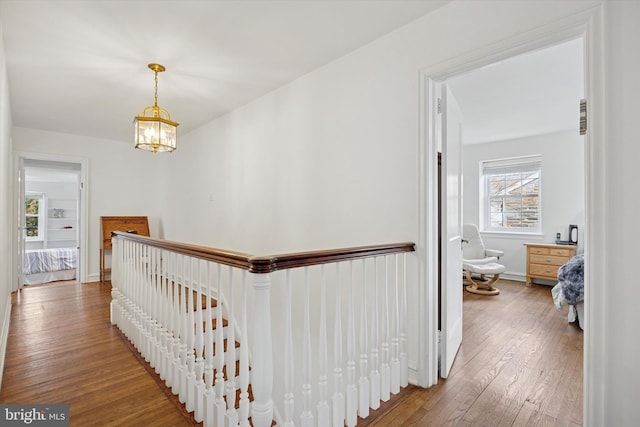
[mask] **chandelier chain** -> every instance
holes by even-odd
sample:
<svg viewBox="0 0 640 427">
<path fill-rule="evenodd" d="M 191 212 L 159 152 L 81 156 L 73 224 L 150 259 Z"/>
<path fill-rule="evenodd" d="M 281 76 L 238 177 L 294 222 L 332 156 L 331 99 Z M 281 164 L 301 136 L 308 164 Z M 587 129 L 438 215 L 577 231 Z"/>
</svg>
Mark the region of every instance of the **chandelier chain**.
<svg viewBox="0 0 640 427">
<path fill-rule="evenodd" d="M 153 72 L 155 73 L 155 79 L 154 77 L 155 83 L 155 87 L 154 102 L 154 106 L 157 107 L 158 105 L 157 101 L 158 99 L 158 72 L 157 70 Z"/>
</svg>

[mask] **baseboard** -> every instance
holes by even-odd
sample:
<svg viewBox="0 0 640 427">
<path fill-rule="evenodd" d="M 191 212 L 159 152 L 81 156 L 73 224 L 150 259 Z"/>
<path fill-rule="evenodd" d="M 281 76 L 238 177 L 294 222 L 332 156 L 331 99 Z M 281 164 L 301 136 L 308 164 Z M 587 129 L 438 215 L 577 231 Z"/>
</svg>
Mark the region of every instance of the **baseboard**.
<svg viewBox="0 0 640 427">
<path fill-rule="evenodd" d="M 409 384 L 415 385 L 418 386 L 418 373 L 417 364 L 415 361 L 409 360 L 408 363 L 408 380 Z"/>
<path fill-rule="evenodd" d="M 99 273 L 95 273 L 93 274 L 89 274 L 87 277 L 87 283 L 95 282 L 99 282 L 100 280 L 100 275 Z"/>
<path fill-rule="evenodd" d="M 521 273 L 513 272 L 506 272 L 501 274 L 500 278 L 508 280 L 512 280 L 517 281 L 526 282 L 526 275 Z"/>
<path fill-rule="evenodd" d="M 5 316 L 3 320 L 2 327 L 0 334 L 0 391 L 2 386 L 2 381 L 4 369 L 6 351 L 7 347 L 9 328 L 11 316 L 12 303 L 11 302 L 11 294 L 8 294 L 5 310 Z"/>
</svg>

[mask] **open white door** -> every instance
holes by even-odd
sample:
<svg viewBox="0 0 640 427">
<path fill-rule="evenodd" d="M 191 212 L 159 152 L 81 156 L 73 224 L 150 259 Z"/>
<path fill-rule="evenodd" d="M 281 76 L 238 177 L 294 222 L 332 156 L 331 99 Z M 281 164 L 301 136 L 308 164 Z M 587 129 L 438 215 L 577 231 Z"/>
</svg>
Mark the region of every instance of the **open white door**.
<svg viewBox="0 0 640 427">
<path fill-rule="evenodd" d="M 440 270 L 442 283 L 441 290 L 440 373 L 441 378 L 447 378 L 462 340 L 463 315 L 462 282 L 462 128 L 462 115 L 461 110 L 446 84 L 442 84 L 441 112 L 442 148 L 441 219 L 442 253 Z"/>
<path fill-rule="evenodd" d="M 25 177 L 24 160 L 22 157 L 18 157 L 18 168 L 17 172 L 18 188 L 17 219 L 17 249 L 18 251 L 16 260 L 17 276 L 18 283 L 13 285 L 13 290 L 20 289 L 22 288 L 24 281 L 24 264 L 25 242 L 26 231 L 25 202 Z"/>
</svg>

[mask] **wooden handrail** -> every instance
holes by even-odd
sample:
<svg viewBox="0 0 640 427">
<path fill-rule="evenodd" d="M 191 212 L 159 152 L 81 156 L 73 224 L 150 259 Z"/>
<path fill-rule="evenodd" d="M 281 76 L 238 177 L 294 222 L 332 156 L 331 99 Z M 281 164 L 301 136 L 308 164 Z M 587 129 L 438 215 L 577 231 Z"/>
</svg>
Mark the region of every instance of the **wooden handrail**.
<svg viewBox="0 0 640 427">
<path fill-rule="evenodd" d="M 264 274 L 286 269 L 372 257 L 399 253 L 415 251 L 415 243 L 409 242 L 390 244 L 374 245 L 346 248 L 302 252 L 263 256 L 255 256 L 244 253 L 159 239 L 114 230 L 111 235 L 117 235 L 123 238 L 179 253 L 243 269 L 253 273 Z"/>
</svg>

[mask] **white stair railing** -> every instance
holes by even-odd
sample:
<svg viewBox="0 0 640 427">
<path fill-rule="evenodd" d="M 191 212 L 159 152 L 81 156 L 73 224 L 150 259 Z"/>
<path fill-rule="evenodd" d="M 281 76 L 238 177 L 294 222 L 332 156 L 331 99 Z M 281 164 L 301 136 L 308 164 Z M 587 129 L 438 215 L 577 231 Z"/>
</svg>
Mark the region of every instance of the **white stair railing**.
<svg viewBox="0 0 640 427">
<path fill-rule="evenodd" d="M 407 342 L 407 253 L 414 250 L 414 244 L 406 243 L 259 257 L 115 232 L 113 239 L 113 261 L 111 319 L 194 417 L 205 426 L 269 426 L 275 421 L 286 426 L 356 426 L 359 417 L 364 418 L 408 383 Z"/>
</svg>

